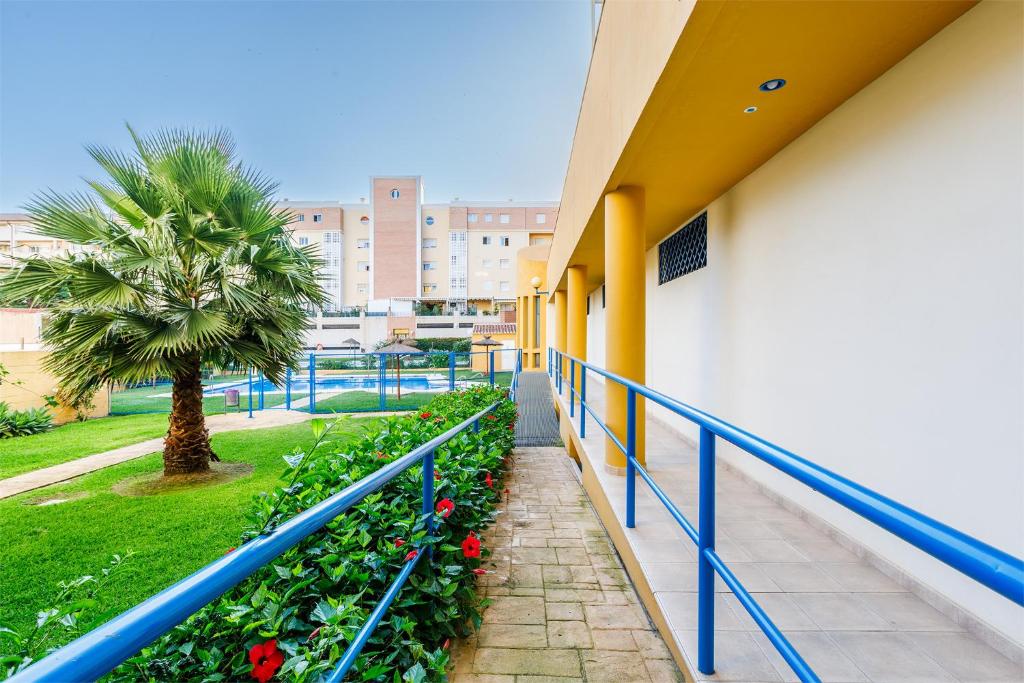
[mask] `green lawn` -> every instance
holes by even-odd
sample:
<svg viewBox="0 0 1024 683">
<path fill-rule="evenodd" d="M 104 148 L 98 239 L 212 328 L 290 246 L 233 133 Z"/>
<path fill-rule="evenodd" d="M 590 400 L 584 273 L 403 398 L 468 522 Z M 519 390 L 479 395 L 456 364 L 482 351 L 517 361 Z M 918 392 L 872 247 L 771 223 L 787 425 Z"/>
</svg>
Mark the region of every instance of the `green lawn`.
<svg viewBox="0 0 1024 683">
<path fill-rule="evenodd" d="M 169 413 L 171 404 L 170 387 L 144 387 L 121 391 L 111 392 L 111 414 Z M 208 415 L 226 413 L 223 394 L 204 397 L 204 413 Z M 284 405 L 286 397 L 284 393 L 266 393 L 264 397 L 264 408 Z M 240 411 L 248 411 L 248 390 L 242 389 L 239 397 Z M 292 392 L 292 400 L 304 399 L 307 394 Z M 253 408 L 258 408 L 258 392 L 253 392 Z M 169 394 L 166 396 L 158 396 L 161 394 Z M 236 408 L 231 408 L 232 413 Z"/>
<path fill-rule="evenodd" d="M 9 477 L 39 468 L 57 464 L 163 435 L 167 430 L 167 414 L 142 414 L 94 419 L 83 422 L 72 422 L 43 433 L 0 440 L 0 479 Z"/>
<path fill-rule="evenodd" d="M 337 412 L 380 411 L 379 395 L 377 391 L 349 391 L 332 395 L 316 399 L 315 412 L 319 414 Z M 402 410 L 413 410 L 426 403 L 438 395 L 437 392 L 403 392 L 400 401 L 392 393 L 387 396 L 385 410 L 391 411 Z M 306 406 L 301 410 L 308 411 L 310 407 Z"/>
<path fill-rule="evenodd" d="M 0 501 L 0 535 L 5 545 L 0 570 L 0 622 L 19 629 L 31 625 L 37 612 L 48 607 L 59 582 L 99 572 L 114 554 L 135 553 L 104 590 L 98 607 L 83 626 L 88 630 L 191 573 L 237 545 L 251 497 L 274 487 L 285 467 L 282 457 L 296 447 L 307 448 L 313 441 L 309 423 L 275 428 L 222 433 L 213 437 L 214 447 L 223 460 L 250 463 L 256 468 L 251 474 L 233 481 L 184 491 L 140 497 L 126 497 L 113 492 L 110 487 L 130 476 L 160 471 L 162 459 L 155 454 L 99 471 L 70 482 Z M 334 438 L 344 439 L 361 430 L 370 420 L 343 420 Z M 37 506 L 24 504 L 41 496 L 60 497 L 86 495 L 57 505 Z"/>
</svg>

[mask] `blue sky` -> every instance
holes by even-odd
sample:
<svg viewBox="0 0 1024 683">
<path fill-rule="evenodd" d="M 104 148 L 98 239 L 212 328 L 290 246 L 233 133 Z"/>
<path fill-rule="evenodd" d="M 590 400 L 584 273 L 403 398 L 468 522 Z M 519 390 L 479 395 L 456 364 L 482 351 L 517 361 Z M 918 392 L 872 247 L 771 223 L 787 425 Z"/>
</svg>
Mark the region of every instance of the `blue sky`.
<svg viewBox="0 0 1024 683">
<path fill-rule="evenodd" d="M 280 181 L 282 198 L 354 200 L 366 194 L 369 175 L 423 175 L 428 202 L 460 199 L 559 199 L 589 59 L 589 2 L 149 2 L 144 0 L 104 2 L 1 2 L 0 15 L 0 211 L 15 211 L 40 189 L 83 190 L 82 177 L 98 178 L 98 170 L 82 149 L 87 142 L 127 147 L 126 121 L 142 132 L 159 127 L 227 127 L 234 134 L 241 157 Z"/>
</svg>

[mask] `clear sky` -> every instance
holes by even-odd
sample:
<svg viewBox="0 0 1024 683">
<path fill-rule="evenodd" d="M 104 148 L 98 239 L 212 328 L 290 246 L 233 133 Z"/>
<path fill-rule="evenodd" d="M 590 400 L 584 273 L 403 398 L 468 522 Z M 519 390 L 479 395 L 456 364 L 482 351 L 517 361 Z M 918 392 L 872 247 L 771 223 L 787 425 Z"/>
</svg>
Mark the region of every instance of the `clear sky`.
<svg viewBox="0 0 1024 683">
<path fill-rule="evenodd" d="M 353 200 L 366 195 L 369 175 L 423 175 L 427 201 L 488 199 L 559 200 L 589 59 L 589 1 L 555 2 L 151 2 L 146 0 L 61 2 L 0 0 L 0 211 L 14 211 L 45 187 L 61 191 L 85 189 L 81 179 L 101 177 L 82 145 L 90 143 L 127 147 L 126 121 L 142 132 L 160 127 L 227 127 L 235 136 L 240 156 L 281 182 L 281 198 Z"/>
</svg>

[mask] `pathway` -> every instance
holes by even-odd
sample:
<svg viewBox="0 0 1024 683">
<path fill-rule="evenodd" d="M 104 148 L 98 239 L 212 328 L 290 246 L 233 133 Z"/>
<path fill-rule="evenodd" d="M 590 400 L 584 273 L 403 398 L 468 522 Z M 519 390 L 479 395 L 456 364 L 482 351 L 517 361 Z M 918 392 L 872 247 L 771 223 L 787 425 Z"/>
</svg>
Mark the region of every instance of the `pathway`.
<svg viewBox="0 0 1024 683">
<path fill-rule="evenodd" d="M 562 446 L 560 435 L 558 420 L 554 410 L 547 373 L 543 371 L 527 371 L 520 374 L 517 390 L 518 404 L 520 415 L 516 429 L 516 445 L 520 447 L 543 446 Z"/>
<path fill-rule="evenodd" d="M 494 571 L 480 579 L 477 590 L 492 602 L 483 613 L 483 625 L 473 637 L 455 646 L 453 683 L 566 683 L 585 680 L 597 683 L 664 682 L 684 680 L 665 645 L 648 618 L 582 488 L 573 465 L 563 448 L 528 447 L 515 449 L 513 468 L 506 480 L 509 493 L 497 521 L 482 538 L 492 554 L 485 566 Z"/>
<path fill-rule="evenodd" d="M 0 480 L 0 499 L 6 498 L 53 484 L 162 450 L 163 446 L 163 436 L 132 444 Z M 210 433 L 274 427 L 298 423 L 314 418 L 309 413 L 279 409 L 269 409 L 255 412 L 250 420 L 245 412 L 207 416 L 206 425 Z M 371 417 L 399 413 L 360 413 L 358 417 Z"/>
<path fill-rule="evenodd" d="M 1024 681 L 1024 661 L 1019 650 L 991 632 L 975 630 L 974 618 L 939 598 L 930 603 L 918 595 L 912 580 L 821 520 L 793 506 L 788 507 L 719 459 L 717 471 L 717 551 L 824 681 Z M 642 568 L 643 577 L 633 577 L 649 586 L 691 668 L 695 672 L 697 567 L 695 547 L 643 480 L 637 479 L 636 528 L 623 530 L 630 551 Z M 795 681 L 793 673 L 721 580 L 716 580 L 716 676 L 695 675 L 698 680 Z M 652 418 L 653 409 L 648 407 L 647 434 L 648 472 L 696 527 L 697 523 L 698 457 L 693 445 L 663 423 Z M 604 471 L 605 435 L 589 416 L 583 454 L 609 502 L 620 526 L 624 527 L 625 478 Z M 604 385 L 596 381 L 588 383 L 588 402 L 599 416 L 604 414 Z M 578 405 L 572 428 L 578 433 Z"/>
</svg>

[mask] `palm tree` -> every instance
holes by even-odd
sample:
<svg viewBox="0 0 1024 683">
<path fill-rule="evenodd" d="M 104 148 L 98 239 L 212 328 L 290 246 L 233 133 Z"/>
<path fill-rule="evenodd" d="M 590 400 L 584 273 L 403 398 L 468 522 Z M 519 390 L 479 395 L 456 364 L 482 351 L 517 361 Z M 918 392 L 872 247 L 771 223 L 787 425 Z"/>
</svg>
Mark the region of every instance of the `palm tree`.
<svg viewBox="0 0 1024 683">
<path fill-rule="evenodd" d="M 102 386 L 116 382 L 138 382 L 159 375 L 173 378 L 172 404 L 164 451 L 164 475 L 207 471 L 214 456 L 205 424 L 200 368 L 205 362 L 221 366 L 234 363 L 261 371 L 273 382 L 281 381 L 303 347 L 305 309 L 321 305 L 325 299 L 315 273 L 320 264 L 311 247 L 294 247 L 286 229 L 291 215 L 275 208 L 272 197 L 277 184 L 235 160 L 233 140 L 223 129 L 208 133 L 169 130 L 142 137 L 129 128 L 136 149 L 128 154 L 103 147 L 87 147 L 88 152 L 110 178 L 105 182 L 87 182 L 95 194 L 39 194 L 27 208 L 39 234 L 85 246 L 82 252 L 53 258 L 28 258 L 0 280 L 0 299 L 49 308 L 50 316 L 42 337 L 50 352 L 44 366 L 59 378 L 59 399 L 72 404 L 87 400 Z"/>
</svg>

